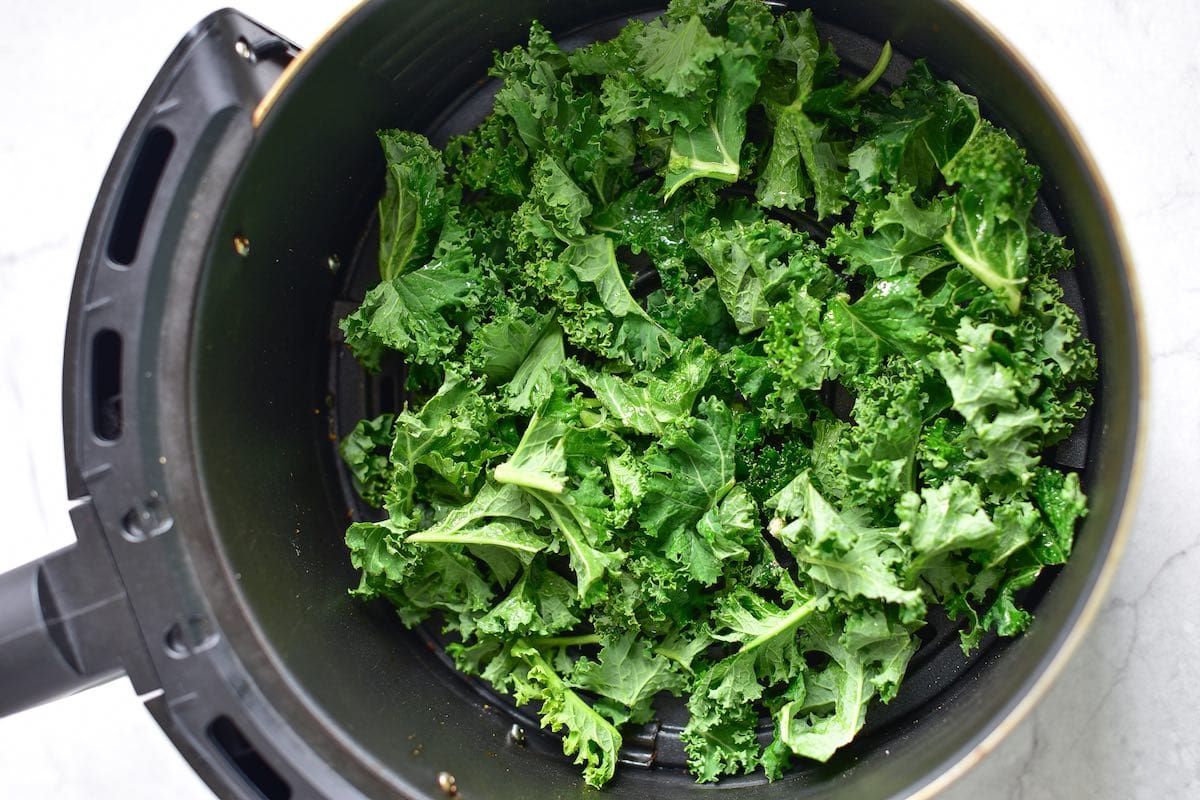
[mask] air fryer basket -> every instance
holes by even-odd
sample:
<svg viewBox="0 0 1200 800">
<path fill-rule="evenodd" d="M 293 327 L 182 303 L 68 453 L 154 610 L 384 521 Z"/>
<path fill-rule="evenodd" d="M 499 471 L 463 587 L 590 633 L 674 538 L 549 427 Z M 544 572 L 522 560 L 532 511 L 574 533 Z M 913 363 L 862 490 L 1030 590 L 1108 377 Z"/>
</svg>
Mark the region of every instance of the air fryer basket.
<svg viewBox="0 0 1200 800">
<path fill-rule="evenodd" d="M 538 18 L 567 46 L 612 35 L 629 16 L 657 13 L 654 6 L 626 0 L 423 3 L 407 0 L 365 2 L 298 59 L 287 41 L 234 12 L 219 12 L 193 31 L 167 63 L 131 125 L 101 192 L 80 261 L 64 365 L 66 444 L 79 545 L 0 579 L 0 628 L 22 632 L 0 645 L 0 713 L 128 671 L 162 726 L 215 790 L 226 797 L 438 796 L 440 772 L 451 773 L 464 797 L 573 799 L 586 793 L 577 770 L 527 713 L 450 669 L 433 630 L 405 631 L 388 607 L 354 602 L 345 591 L 357 583 L 341 538 L 350 519 L 372 513 L 356 501 L 336 455 L 336 440 L 359 419 L 403 404 L 398 369 L 367 377 L 341 345 L 335 322 L 353 308 L 375 276 L 375 213 L 384 171 L 373 132 L 387 126 L 424 131 L 438 144 L 482 119 L 495 88 L 485 77 L 493 50 L 523 42 L 530 19 Z M 1100 352 L 1102 370 L 1094 411 L 1056 457 L 1081 471 L 1092 504 L 1070 564 L 1033 587 L 1037 622 L 1017 640 L 989 640 L 972 659 L 963 658 L 948 620 L 931 622 L 899 698 L 870 712 L 863 735 L 826 765 L 806 765 L 773 785 L 754 774 L 719 784 L 728 797 L 892 797 L 932 791 L 977 759 L 1035 697 L 1094 611 L 1118 548 L 1136 457 L 1142 361 L 1128 264 L 1108 199 L 1069 124 L 1014 53 L 950 0 L 813 0 L 809 5 L 851 70 L 868 69 L 884 39 L 980 97 L 985 114 L 1014 132 L 1046 172 L 1041 222 L 1067 235 L 1081 266 L 1066 286 Z M 704 792 L 683 770 L 677 711 L 629 738 L 617 778 L 605 792 L 615 798 L 687 797 Z M 909 62 L 901 55 L 885 79 L 895 81 Z"/>
</svg>

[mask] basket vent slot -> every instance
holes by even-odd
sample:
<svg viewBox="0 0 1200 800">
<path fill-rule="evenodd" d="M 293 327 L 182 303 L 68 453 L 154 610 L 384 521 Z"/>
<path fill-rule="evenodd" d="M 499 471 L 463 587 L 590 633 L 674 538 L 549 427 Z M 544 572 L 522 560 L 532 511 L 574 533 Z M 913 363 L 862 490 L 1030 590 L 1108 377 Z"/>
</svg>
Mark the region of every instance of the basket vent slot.
<svg viewBox="0 0 1200 800">
<path fill-rule="evenodd" d="M 290 787 L 284 780 L 266 761 L 248 741 L 230 717 L 222 715 L 215 718 L 207 727 L 208 737 L 226 759 L 250 785 L 254 787 L 264 800 L 290 800 L 292 793 Z"/>
<path fill-rule="evenodd" d="M 156 126 L 149 130 L 143 140 L 122 197 L 108 243 L 108 257 L 115 265 L 128 266 L 134 262 L 154 196 L 175 144 L 175 136 L 164 127 Z"/>
<path fill-rule="evenodd" d="M 102 329 L 94 337 L 92 343 L 92 365 L 91 384 L 93 433 L 98 439 L 105 442 L 114 442 L 120 438 L 123 428 L 122 387 L 122 340 L 120 334 L 110 329 Z"/>
</svg>

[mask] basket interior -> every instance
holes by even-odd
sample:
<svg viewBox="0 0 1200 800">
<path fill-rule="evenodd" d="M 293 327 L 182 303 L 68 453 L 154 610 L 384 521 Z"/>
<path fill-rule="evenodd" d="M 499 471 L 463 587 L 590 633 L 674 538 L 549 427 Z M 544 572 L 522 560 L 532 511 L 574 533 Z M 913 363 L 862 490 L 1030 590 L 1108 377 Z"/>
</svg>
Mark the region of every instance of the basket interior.
<svg viewBox="0 0 1200 800">
<path fill-rule="evenodd" d="M 496 797 L 577 797 L 586 790 L 553 736 L 539 732 L 533 715 L 454 671 L 440 649 L 436 627 L 406 631 L 385 603 L 361 604 L 346 594 L 358 581 L 341 538 L 349 521 L 374 514 L 356 499 L 336 454 L 336 442 L 360 419 L 403 406 L 399 363 L 375 377 L 365 374 L 340 343 L 335 322 L 354 308 L 377 276 L 375 203 L 382 189 L 383 169 L 374 134 L 381 127 L 402 127 L 426 132 L 436 144 L 473 126 L 488 112 L 495 87 L 485 79 L 492 51 L 522 42 L 529 19 L 540 18 L 566 47 L 612 35 L 630 15 L 655 12 L 639 4 L 612 0 L 582 4 L 463 2 L 450 15 L 422 3 L 382 2 L 366 5 L 321 47 L 266 118 L 214 237 L 219 244 L 242 232 L 255 244 L 247 260 L 214 246 L 198 300 L 192 377 L 195 438 L 211 517 L 240 602 L 246 605 L 271 653 L 251 669 L 278 670 L 339 746 L 403 791 L 432 791 L 437 771 L 451 771 L 464 792 Z M 950 4 L 922 3 L 920 13 L 899 0 L 872 3 L 812 2 L 823 33 L 833 39 L 848 71 L 866 71 L 886 37 L 903 53 L 926 55 L 937 72 L 980 96 L 985 115 L 1014 132 L 1047 173 L 1038 222 L 1069 237 L 1081 266 L 1064 284 L 1101 356 L 1097 407 L 1054 457 L 1080 471 L 1093 505 L 1070 565 L 1045 574 L 1026 599 L 1039 618 L 1027 635 L 1015 641 L 989 640 L 969 659 L 959 651 L 955 625 L 933 613 L 899 696 L 888 706 L 875 705 L 859 738 L 825 765 L 805 764 L 774 785 L 755 774 L 721 783 L 737 797 L 888 796 L 921 784 L 969 749 L 1017 702 L 1065 637 L 1111 544 L 1132 453 L 1133 381 L 1123 380 L 1136 363 L 1126 276 L 1086 165 L 1048 103 L 1010 62 L 1008 53 Z M 701 791 L 682 768 L 682 709 L 666 707 L 661 720 L 628 739 L 622 768 L 608 792 L 617 797 L 681 796 Z M 897 81 L 910 61 L 899 55 L 885 80 Z M 524 746 L 507 736 L 514 722 L 528 730 Z"/>
</svg>

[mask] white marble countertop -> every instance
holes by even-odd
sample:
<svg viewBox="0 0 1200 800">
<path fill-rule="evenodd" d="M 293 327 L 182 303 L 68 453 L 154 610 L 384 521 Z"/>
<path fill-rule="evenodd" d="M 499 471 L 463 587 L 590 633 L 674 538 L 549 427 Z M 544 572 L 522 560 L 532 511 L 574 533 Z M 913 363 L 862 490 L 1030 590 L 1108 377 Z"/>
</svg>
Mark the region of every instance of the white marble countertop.
<svg viewBox="0 0 1200 800">
<path fill-rule="evenodd" d="M 1148 460 L 1132 539 L 1102 613 L 1066 671 L 1033 713 L 988 759 L 944 794 L 953 799 L 1150 798 L 1169 800 L 1200 797 L 1200 627 L 1200 525 L 1190 516 L 1200 474 L 1200 268 L 1194 242 L 1200 218 L 1200 170 L 1196 130 L 1200 125 L 1200 6 L 1190 0 L 966 0 L 1023 52 L 1076 120 L 1113 192 L 1134 252 L 1152 359 Z M 74 540 L 67 514 L 61 438 L 60 383 L 63 331 L 75 260 L 97 188 L 127 120 L 162 62 L 184 31 L 219 4 L 210 0 L 117 0 L 101 3 L 6 0 L 0 32 L 0 92 L 5 110 L 0 137 L 0 419 L 9 419 L 11 437 L 0 453 L 0 478 L 9 520 L 0 530 L 0 570 L 11 568 Z M 27 798 L 212 798 L 138 702 L 125 679 L 0 721 L 0 798 Z M 238 7 L 304 45 L 343 11 L 344 1 L 244 0 Z"/>
</svg>

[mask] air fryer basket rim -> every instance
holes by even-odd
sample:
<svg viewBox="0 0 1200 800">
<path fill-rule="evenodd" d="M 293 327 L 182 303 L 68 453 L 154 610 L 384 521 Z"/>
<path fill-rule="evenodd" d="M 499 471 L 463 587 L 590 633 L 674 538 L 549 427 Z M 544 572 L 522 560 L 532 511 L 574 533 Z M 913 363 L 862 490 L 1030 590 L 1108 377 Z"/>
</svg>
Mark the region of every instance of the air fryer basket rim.
<svg viewBox="0 0 1200 800">
<path fill-rule="evenodd" d="M 238 209 L 220 208 L 225 195 L 205 197 L 208 230 L 180 225 L 197 250 L 168 275 L 160 275 L 158 290 L 172 312 L 143 322 L 161 336 L 151 402 L 139 421 L 148 431 L 143 449 L 148 471 L 161 471 L 177 522 L 189 528 L 171 565 L 194 576 L 196 590 L 210 609 L 219 634 L 207 665 L 245 710 L 245 739 L 273 758 L 311 779 L 294 784 L 300 796 L 309 785 L 331 796 L 395 793 L 424 797 L 438 792 L 429 772 L 401 776 L 378 759 L 297 679 L 280 651 L 286 644 L 268 632 L 220 535 L 221 521 L 215 514 L 209 483 L 221 467 L 202 446 L 203 431 L 193 420 L 197 413 L 195 360 L 204 358 L 201 287 L 208 281 L 230 281 L 228 263 L 213 263 L 219 251 L 228 261 L 231 234 L 239 229 Z M 1147 376 L 1140 306 L 1132 280 L 1132 264 L 1115 209 L 1091 157 L 1065 112 L 1020 55 L 979 17 L 955 0 L 928 0 L 928 11 L 966 27 L 997 51 L 1016 81 L 1028 89 L 1059 137 L 1106 227 L 1102 249 L 1116 266 L 1116 306 L 1127 329 L 1116 335 L 1128 344 L 1127 365 L 1136 379 L 1125 409 L 1107 410 L 1123 423 L 1111 446 L 1122 455 L 1115 481 L 1114 514 L 1094 531 L 1105 539 L 1062 624 L 999 711 L 910 784 L 905 796 L 925 798 L 936 794 L 977 763 L 1027 714 L 1063 667 L 1096 615 L 1127 539 L 1143 459 Z M 388 6 L 417 5 L 400 0 L 364 0 L 345 14 L 312 47 L 302 52 L 245 112 L 245 119 L 229 119 L 208 145 L 213 152 L 212 185 L 235 194 L 258 144 L 287 121 L 288 108 L 314 83 L 327 59 L 362 21 Z M 217 789 L 232 796 L 246 796 L 232 782 L 216 775 L 200 751 L 222 733 L 186 697 L 188 675 L 168 687 L 165 673 L 159 677 L 170 703 L 152 705 L 156 717 L 200 773 Z M 81 434 L 77 418 L 65 420 L 69 450 Z M 255 254 L 272 247 L 250 230 Z M 148 647 L 157 643 L 160 631 L 141 631 Z M 66 391 L 85 381 L 68 369 Z M 816 6 L 854 6 L 839 0 L 826 0 Z M 68 334 L 68 354 L 83 346 Z M 598 0 L 587 7 L 615 5 L 619 0 Z M 248 262 L 238 279 L 254 279 Z M 210 642 L 202 629 L 197 635 L 201 646 Z M 77 351 L 67 361 L 87 362 Z M 125 580 L 131 598 L 137 586 Z M 167 424 L 178 417 L 185 425 Z M 202 721 L 191 725 L 189 714 Z"/>
</svg>

